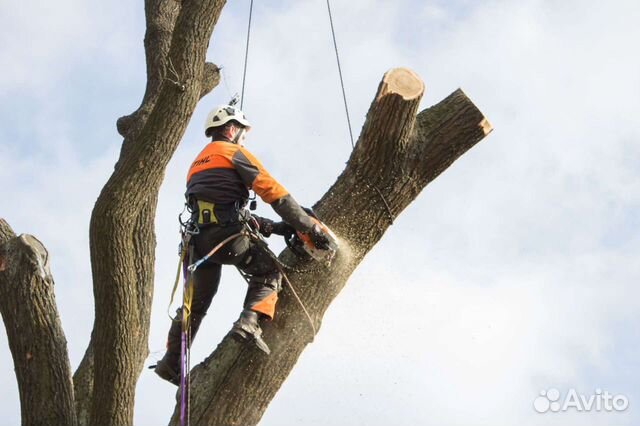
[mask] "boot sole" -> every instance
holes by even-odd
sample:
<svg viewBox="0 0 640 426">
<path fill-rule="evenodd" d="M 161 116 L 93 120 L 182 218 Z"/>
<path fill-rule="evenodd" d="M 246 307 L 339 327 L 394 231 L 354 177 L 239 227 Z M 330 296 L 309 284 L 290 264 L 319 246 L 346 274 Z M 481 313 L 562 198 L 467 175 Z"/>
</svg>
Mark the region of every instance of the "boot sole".
<svg viewBox="0 0 640 426">
<path fill-rule="evenodd" d="M 179 386 L 179 375 L 169 367 L 163 363 L 159 362 L 154 370 L 155 374 L 156 374 L 162 379 L 176 386 Z"/>
</svg>

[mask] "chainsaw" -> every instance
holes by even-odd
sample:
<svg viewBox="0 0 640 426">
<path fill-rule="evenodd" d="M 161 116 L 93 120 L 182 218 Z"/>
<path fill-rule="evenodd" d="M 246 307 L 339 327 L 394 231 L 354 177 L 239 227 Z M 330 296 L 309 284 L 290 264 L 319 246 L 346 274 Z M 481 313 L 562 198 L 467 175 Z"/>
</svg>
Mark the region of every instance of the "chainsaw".
<svg viewBox="0 0 640 426">
<path fill-rule="evenodd" d="M 318 226 L 329 241 L 327 249 L 321 249 L 316 247 L 308 234 L 293 230 L 284 235 L 285 242 L 289 249 L 297 256 L 301 258 L 306 258 L 310 257 L 319 262 L 329 265 L 335 256 L 339 247 L 338 240 L 336 236 L 329 227 L 319 220 L 314 211 L 308 208 L 303 208 L 311 218 L 312 222 Z"/>
</svg>

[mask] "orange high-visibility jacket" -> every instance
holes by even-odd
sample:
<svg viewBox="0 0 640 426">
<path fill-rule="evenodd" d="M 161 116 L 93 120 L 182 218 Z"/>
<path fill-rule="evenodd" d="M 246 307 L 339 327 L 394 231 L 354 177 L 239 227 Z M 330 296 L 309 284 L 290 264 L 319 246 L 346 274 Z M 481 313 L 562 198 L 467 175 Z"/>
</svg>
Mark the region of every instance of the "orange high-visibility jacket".
<svg viewBox="0 0 640 426">
<path fill-rule="evenodd" d="M 203 200 L 217 204 L 232 204 L 237 202 L 241 206 L 245 205 L 249 195 L 248 189 L 252 189 L 265 202 L 271 205 L 282 218 L 295 228 L 303 232 L 308 232 L 313 224 L 307 215 L 283 186 L 279 183 L 267 172 L 258 159 L 242 146 L 227 141 L 215 141 L 208 144 L 200 153 L 192 163 L 187 176 L 187 198 L 194 197 L 199 200 Z"/>
</svg>

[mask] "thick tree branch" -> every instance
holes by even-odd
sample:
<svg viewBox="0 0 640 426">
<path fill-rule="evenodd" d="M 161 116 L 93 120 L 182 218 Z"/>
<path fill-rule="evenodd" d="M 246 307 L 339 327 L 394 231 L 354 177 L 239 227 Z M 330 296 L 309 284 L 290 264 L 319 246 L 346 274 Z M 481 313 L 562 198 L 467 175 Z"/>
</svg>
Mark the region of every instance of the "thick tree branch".
<svg viewBox="0 0 640 426">
<path fill-rule="evenodd" d="M 96 316 L 91 341 L 72 382 L 65 339 L 57 312 L 46 250 L 36 238 L 24 234 L 17 238 L 6 222 L 0 218 L 0 312 L 4 318 L 19 385 L 24 424 L 89 425 L 132 425 L 136 383 L 146 356 L 155 262 L 154 220 L 159 189 L 167 165 L 183 135 L 197 102 L 219 83 L 219 67 L 204 60 L 213 28 L 226 1 L 222 0 L 145 0 L 147 84 L 141 106 L 133 113 L 118 120 L 117 127 L 124 140 L 117 165 L 95 204 L 90 223 L 91 257 Z M 341 252 L 327 271 L 289 274 L 318 328 L 325 311 L 367 252 L 376 244 L 397 215 L 413 201 L 423 188 L 491 130 L 481 113 L 460 90 L 437 105 L 415 116 L 425 87 L 413 72 L 399 68 L 384 75 L 361 135 L 344 172 L 315 207 L 320 217 L 341 236 Z M 264 325 L 265 337 L 274 352 L 269 358 L 226 337 L 212 355 L 193 370 L 193 424 L 256 424 L 313 336 L 303 312 L 286 286 L 280 297 L 278 318 Z M 304 268 L 308 266 L 285 250 L 280 256 L 286 263 Z"/>
<path fill-rule="evenodd" d="M 119 118 L 116 124 L 119 133 L 125 137 L 142 129 L 150 113 L 154 107 L 163 84 L 168 81 L 180 86 L 173 63 L 167 60 L 171 45 L 175 25 L 183 4 L 174 0 L 145 0 L 145 13 L 147 25 L 147 29 L 144 40 L 147 70 L 147 84 L 141 105 L 134 113 Z M 200 81 L 201 89 L 200 98 L 211 92 L 219 82 L 220 77 L 218 66 L 207 62 Z"/>
<path fill-rule="evenodd" d="M 157 194 L 150 194 L 147 203 L 150 207 L 142 211 L 137 220 L 137 227 L 140 231 L 134 235 L 134 258 L 136 263 L 137 285 L 136 292 L 139 308 L 139 317 L 137 321 L 142 324 L 149 320 L 145 318 L 151 308 L 153 287 L 147 284 L 153 281 L 155 242 L 155 235 L 153 231 L 157 201 Z M 94 341 L 93 336 L 91 340 L 79 367 L 73 377 L 75 396 L 75 405 L 79 426 L 87 426 L 90 421 L 90 413 L 93 397 L 94 353 L 93 355 Z"/>
<path fill-rule="evenodd" d="M 22 425 L 77 425 L 73 402 L 73 389 L 66 342 L 57 310 L 53 288 L 54 284 L 49 268 L 49 259 L 47 250 L 36 238 L 24 234 L 16 237 L 6 221 L 0 218 L 0 309 L 6 329 L 10 348 L 13 358 L 20 393 Z"/>
<path fill-rule="evenodd" d="M 181 2 L 173 0 L 145 0 L 146 31 L 144 41 L 146 61 L 147 81 L 144 97 L 139 108 L 132 114 L 119 118 L 116 123 L 118 131 L 125 138 L 133 132 L 138 131 L 142 128 L 148 115 L 152 111 L 159 92 L 167 71 L 167 55 L 170 49 L 172 36 L 175 23 L 181 8 Z"/>
<path fill-rule="evenodd" d="M 411 70 L 395 69 L 385 74 L 369 112 L 357 145 L 345 169 L 336 182 L 314 207 L 319 216 L 341 239 L 341 248 L 330 268 L 319 272 L 289 273 L 289 278 L 302 298 L 318 329 L 326 309 L 344 286 L 348 278 L 366 254 L 380 239 L 395 217 L 411 203 L 424 187 L 462 155 L 488 134 L 490 127 L 482 114 L 462 92 L 458 90 L 438 104 L 415 116 L 425 86 Z M 258 422 L 267 406 L 296 363 L 300 354 L 313 337 L 305 316 L 286 285 L 278 302 L 278 314 L 273 322 L 264 324 L 264 337 L 273 351 L 269 357 L 257 350 L 244 347 L 227 336 L 210 356 L 192 371 L 191 396 L 191 417 L 193 425 L 254 425 Z M 297 259 L 286 249 L 280 256 L 286 263 L 304 269 L 313 266 Z M 177 406 L 171 424 L 178 424 L 178 410 Z"/>
<path fill-rule="evenodd" d="M 149 67 L 153 70 L 147 92 L 157 89 L 152 108 L 144 120 L 136 124 L 136 130 L 127 132 L 119 158 L 112 175 L 100 194 L 93 211 L 90 226 L 91 256 L 96 312 L 93 337 L 94 382 L 90 424 L 123 425 L 132 423 L 135 385 L 148 352 L 147 347 L 152 289 L 155 241 L 153 224 L 158 192 L 167 164 L 177 147 L 200 96 L 213 85 L 215 70 L 210 66 L 205 67 L 205 56 L 213 28 L 225 1 L 200 1 L 182 2 L 174 24 L 169 48 L 165 55 L 165 71 L 156 73 L 161 57 L 150 56 L 150 46 L 160 43 L 165 49 L 164 27 L 158 32 L 148 31 L 145 43 Z M 149 1 L 148 5 L 160 3 Z"/>
<path fill-rule="evenodd" d="M 4 219 L 0 218 L 0 246 L 1 246 L 16 236 L 15 234 L 9 225 Z M 1 267 L 0 267 L 1 270 L 3 268 Z"/>
<path fill-rule="evenodd" d="M 215 64 L 206 61 L 201 81 L 201 85 L 200 98 L 204 97 L 209 93 L 219 84 L 220 80 L 220 68 Z"/>
<path fill-rule="evenodd" d="M 75 401 L 75 409 L 79 426 L 85 426 L 89 425 L 92 402 L 93 390 L 94 360 L 93 354 L 93 336 L 81 362 L 73 376 L 73 380 Z"/>
</svg>

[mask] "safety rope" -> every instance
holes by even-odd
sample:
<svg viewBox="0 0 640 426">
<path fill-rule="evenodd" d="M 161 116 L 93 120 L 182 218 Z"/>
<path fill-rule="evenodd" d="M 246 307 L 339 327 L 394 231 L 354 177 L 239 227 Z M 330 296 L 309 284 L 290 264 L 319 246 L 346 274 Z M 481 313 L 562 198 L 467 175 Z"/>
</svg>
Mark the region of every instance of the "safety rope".
<svg viewBox="0 0 640 426">
<path fill-rule="evenodd" d="M 220 243 L 216 246 L 205 256 L 194 263 L 188 266 L 188 271 L 192 273 L 203 263 L 207 260 L 214 254 L 223 246 L 228 242 L 243 235 L 247 232 L 243 230 L 226 238 Z"/>
<path fill-rule="evenodd" d="M 181 247 L 180 253 L 176 276 L 173 287 L 171 293 L 170 300 L 169 304 L 167 308 L 167 313 L 172 320 L 174 320 L 170 313 L 171 306 L 172 306 L 179 282 L 180 278 L 181 271 L 182 271 L 187 249 L 185 247 Z"/>
<path fill-rule="evenodd" d="M 180 389 L 180 420 L 181 426 L 189 426 L 189 418 L 190 406 L 189 402 L 190 378 L 190 315 L 193 292 L 193 287 L 192 278 L 187 267 L 188 260 L 184 258 L 183 269 L 184 281 L 181 326 L 181 347 L 180 366 L 181 370 L 179 387 Z"/>
<path fill-rule="evenodd" d="M 186 232 L 183 228 L 183 236 L 180 253 L 180 260 L 177 274 L 170 300 L 169 308 L 173 302 L 179 281 L 180 271 L 182 269 L 184 281 L 181 326 L 181 336 L 180 377 L 179 387 L 180 391 L 180 422 L 181 426 L 188 426 L 190 423 L 190 354 L 191 332 L 191 309 L 194 293 L 192 274 L 198 267 L 212 256 L 228 242 L 243 235 L 246 235 L 246 231 L 239 232 L 226 238 L 212 249 L 206 256 L 191 264 L 189 264 L 192 260 L 190 246 L 190 232 Z M 186 229 L 185 224 L 181 222 Z"/>
<path fill-rule="evenodd" d="M 314 273 L 322 271 L 326 269 L 326 267 L 325 266 L 315 267 L 316 268 L 301 269 L 285 263 L 281 260 L 274 254 L 273 260 L 281 267 L 292 272 L 303 274 L 310 273 Z"/>
<path fill-rule="evenodd" d="M 314 322 L 305 305 L 297 293 L 293 285 L 288 278 L 288 277 L 282 268 L 279 265 L 278 268 L 282 274 L 285 281 L 289 287 L 298 303 L 301 307 L 308 320 L 308 322 L 312 330 L 312 335 L 311 342 L 313 342 L 317 333 L 316 326 L 315 328 Z"/>
<path fill-rule="evenodd" d="M 317 332 L 314 322 L 305 305 L 298 294 L 294 286 L 290 281 L 283 267 L 288 267 L 283 263 L 282 263 L 269 247 L 265 240 L 261 236 L 260 234 L 250 229 L 247 232 L 250 237 L 256 241 L 256 245 L 262 249 L 275 263 L 279 271 L 282 275 L 289 288 L 306 316 L 313 333 L 312 335 L 311 342 L 313 341 Z M 245 280 L 249 283 L 248 279 L 242 271 L 238 267 L 238 269 Z M 293 269 L 292 267 L 287 269 Z"/>
<path fill-rule="evenodd" d="M 240 105 L 240 109 L 243 110 L 244 97 L 245 89 L 245 85 L 247 69 L 249 51 L 249 47 L 251 27 L 252 22 L 253 0 L 251 0 L 250 5 L 249 17 L 247 31 L 245 52 L 244 65 L 242 85 Z"/>
<path fill-rule="evenodd" d="M 393 225 L 395 218 L 387 201 L 382 193 L 379 188 L 375 185 L 373 185 L 374 189 L 376 190 L 383 202 L 386 208 L 387 213 L 389 216 L 390 221 L 390 225 Z"/>
<path fill-rule="evenodd" d="M 338 48 L 330 2 L 329 0 L 326 0 L 327 7 L 329 18 L 331 31 L 339 77 L 346 116 L 352 149 L 355 148 L 355 144 L 350 117 L 346 92 Z M 242 84 L 240 104 L 240 108 L 242 111 L 244 104 L 246 80 L 248 65 L 248 61 L 252 20 L 254 0 L 251 0 L 249 14 L 245 46 L 245 51 Z"/>
<path fill-rule="evenodd" d="M 350 117 L 347 100 L 344 82 L 341 66 L 333 21 L 331 8 L 329 0 L 326 0 L 327 8 L 329 16 L 330 24 L 336 58 L 342 92 L 347 122 L 348 126 L 352 149 L 356 147 L 355 146 Z M 387 210 L 390 219 L 390 223 L 393 224 L 394 220 L 394 216 L 387 201 L 381 191 L 374 184 L 374 188 L 381 198 Z"/>
<path fill-rule="evenodd" d="M 345 108 L 346 116 L 349 132 L 352 148 L 352 150 L 355 146 L 351 123 L 347 100 L 345 88 L 341 66 L 339 57 L 339 53 L 336 38 L 332 15 L 330 1 L 326 0 L 330 23 L 331 30 L 336 58 L 339 75 L 343 98 Z"/>
</svg>

